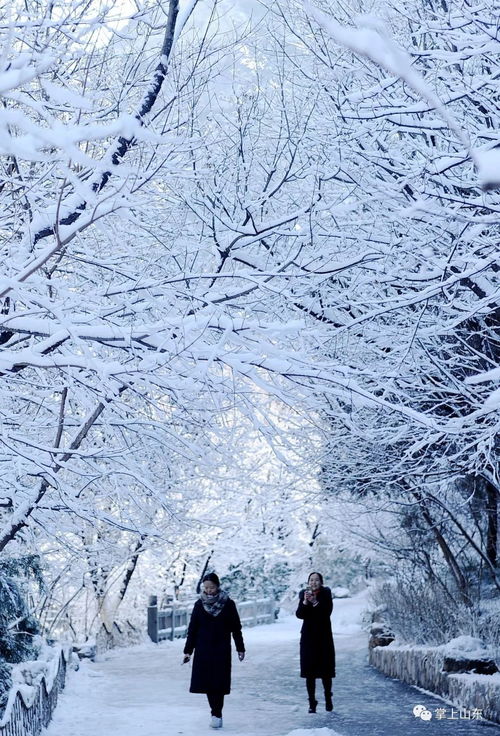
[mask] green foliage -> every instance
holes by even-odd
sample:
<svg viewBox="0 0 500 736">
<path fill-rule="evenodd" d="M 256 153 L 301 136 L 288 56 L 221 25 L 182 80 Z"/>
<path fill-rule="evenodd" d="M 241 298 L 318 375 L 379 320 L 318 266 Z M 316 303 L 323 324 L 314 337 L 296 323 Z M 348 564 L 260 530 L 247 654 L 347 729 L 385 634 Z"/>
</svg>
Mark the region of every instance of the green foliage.
<svg viewBox="0 0 500 736">
<path fill-rule="evenodd" d="M 15 558 L 8 558 L 0 562 L 0 662 L 16 663 L 37 657 L 37 650 L 33 639 L 39 632 L 38 622 L 29 612 L 23 592 L 22 584 L 29 578 L 35 578 L 39 585 L 42 584 L 39 560 L 34 556 Z"/>
<path fill-rule="evenodd" d="M 375 557 L 369 557 L 362 553 L 353 551 L 345 547 L 333 544 L 329 538 L 321 535 L 316 541 L 312 551 L 310 563 L 305 571 L 303 584 L 310 571 L 316 570 L 323 574 L 326 585 L 333 588 L 340 587 L 348 588 L 352 594 L 364 588 L 369 579 L 387 574 L 387 568 L 383 561 L 379 560 Z"/>
<path fill-rule="evenodd" d="M 12 578 L 34 579 L 41 590 L 44 586 L 44 584 L 39 555 L 32 554 L 14 558 L 6 558 L 0 561 L 0 574 L 6 575 Z"/>
<path fill-rule="evenodd" d="M 326 561 L 324 565 L 319 564 L 318 568 L 325 578 L 325 583 L 331 587 L 343 587 L 347 588 L 353 592 L 364 587 L 368 576 L 368 562 L 359 554 L 352 554 L 347 550 L 338 550 L 332 556 L 330 560 Z"/>
<path fill-rule="evenodd" d="M 8 699 L 8 692 L 12 686 L 11 669 L 11 665 L 0 661 L 0 718 L 3 713 Z"/>
<path fill-rule="evenodd" d="M 242 562 L 237 565 L 230 565 L 227 574 L 221 577 L 221 587 L 228 591 L 235 600 L 243 600 L 250 597 L 271 597 L 279 601 L 288 588 L 292 570 L 287 562 L 276 562 L 272 563 L 263 556 L 251 562 Z"/>
</svg>

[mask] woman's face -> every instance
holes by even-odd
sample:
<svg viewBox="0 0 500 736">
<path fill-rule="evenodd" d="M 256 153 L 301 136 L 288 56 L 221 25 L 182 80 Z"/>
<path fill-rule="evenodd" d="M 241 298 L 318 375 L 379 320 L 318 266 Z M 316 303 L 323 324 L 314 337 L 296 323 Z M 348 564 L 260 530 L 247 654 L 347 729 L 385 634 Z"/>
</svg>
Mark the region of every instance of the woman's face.
<svg viewBox="0 0 500 736">
<path fill-rule="evenodd" d="M 319 576 L 315 573 L 313 573 L 309 578 L 308 583 L 309 587 L 314 591 L 319 589 L 321 586 L 321 582 Z"/>
<path fill-rule="evenodd" d="M 214 582 L 210 581 L 206 581 L 203 584 L 204 593 L 210 596 L 216 595 L 218 591 L 218 587 Z"/>
</svg>

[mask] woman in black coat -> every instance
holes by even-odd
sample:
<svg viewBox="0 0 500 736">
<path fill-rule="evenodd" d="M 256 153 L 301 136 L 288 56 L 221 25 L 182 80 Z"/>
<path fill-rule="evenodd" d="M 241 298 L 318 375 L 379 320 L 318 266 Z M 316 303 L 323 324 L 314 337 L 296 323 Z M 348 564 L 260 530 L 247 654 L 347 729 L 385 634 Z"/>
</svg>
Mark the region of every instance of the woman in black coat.
<svg viewBox="0 0 500 736">
<path fill-rule="evenodd" d="M 300 643 L 300 661 L 301 677 L 306 678 L 306 683 L 309 700 L 309 713 L 316 713 L 317 700 L 315 698 L 315 678 L 321 678 L 323 684 L 325 697 L 325 707 L 327 711 L 333 711 L 332 694 L 332 679 L 335 675 L 335 652 L 330 619 L 333 607 L 332 596 L 329 588 L 323 586 L 323 578 L 320 573 L 314 572 L 309 575 L 307 588 L 299 592 L 299 601 L 296 616 L 303 620 Z"/>
<path fill-rule="evenodd" d="M 211 728 L 222 728 L 222 711 L 225 694 L 230 694 L 231 668 L 231 633 L 233 637 L 240 662 L 244 659 L 245 653 L 240 620 L 234 601 L 230 599 L 227 593 L 221 589 L 218 576 L 214 573 L 209 573 L 203 579 L 203 587 L 200 597 L 194 605 L 187 633 L 186 643 L 184 649 L 184 663 L 188 663 L 194 650 L 190 692 L 207 694 L 211 710 Z"/>
</svg>

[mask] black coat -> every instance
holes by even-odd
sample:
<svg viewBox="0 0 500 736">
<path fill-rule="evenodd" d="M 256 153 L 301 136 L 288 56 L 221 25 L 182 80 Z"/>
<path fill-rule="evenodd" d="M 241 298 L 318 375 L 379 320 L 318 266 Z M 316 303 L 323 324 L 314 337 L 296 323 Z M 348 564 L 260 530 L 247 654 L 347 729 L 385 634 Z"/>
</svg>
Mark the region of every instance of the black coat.
<svg viewBox="0 0 500 736">
<path fill-rule="evenodd" d="M 296 616 L 303 620 L 300 643 L 300 676 L 306 678 L 310 677 L 314 678 L 335 677 L 335 652 L 330 619 L 333 608 L 332 598 L 330 588 L 321 586 L 318 596 L 318 605 L 304 604 L 304 590 L 300 591 L 299 600 Z"/>
<path fill-rule="evenodd" d="M 194 654 L 191 679 L 190 692 L 199 693 L 216 692 L 226 694 L 230 693 L 231 673 L 231 633 L 238 653 L 245 651 L 241 629 L 241 624 L 234 600 L 228 599 L 219 614 L 215 616 L 206 612 L 199 598 L 194 605 L 188 629 L 186 643 L 184 649 L 184 654 Z"/>
</svg>

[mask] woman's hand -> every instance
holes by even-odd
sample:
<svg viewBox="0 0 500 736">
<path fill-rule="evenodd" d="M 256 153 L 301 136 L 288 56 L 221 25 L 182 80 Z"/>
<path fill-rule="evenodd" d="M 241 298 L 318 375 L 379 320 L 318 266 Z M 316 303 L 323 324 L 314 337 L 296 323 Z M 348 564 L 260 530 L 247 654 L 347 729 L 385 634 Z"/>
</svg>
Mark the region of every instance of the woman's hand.
<svg viewBox="0 0 500 736">
<path fill-rule="evenodd" d="M 240 661 L 243 661 L 245 657 L 245 652 L 238 652 L 238 657 Z"/>
<path fill-rule="evenodd" d="M 304 594 L 304 604 L 306 604 L 310 603 L 313 597 L 311 591 L 307 590 L 306 590 Z"/>
<path fill-rule="evenodd" d="M 183 658 L 182 664 L 190 663 L 189 662 L 191 657 L 191 655 L 187 654 L 185 654 Z"/>
</svg>

